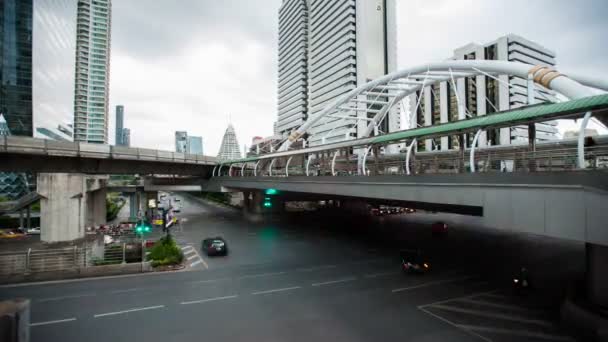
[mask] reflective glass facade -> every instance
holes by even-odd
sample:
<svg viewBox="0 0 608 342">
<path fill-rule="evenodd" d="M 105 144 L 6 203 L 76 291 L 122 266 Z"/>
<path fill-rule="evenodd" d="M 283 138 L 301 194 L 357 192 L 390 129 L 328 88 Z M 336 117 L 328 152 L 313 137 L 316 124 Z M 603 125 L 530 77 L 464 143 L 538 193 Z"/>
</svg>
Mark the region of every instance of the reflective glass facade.
<svg viewBox="0 0 608 342">
<path fill-rule="evenodd" d="M 45 139 L 44 129 L 53 129 L 61 124 L 72 124 L 74 103 L 74 72 L 76 36 L 76 17 L 77 11 L 76 0 L 35 0 L 33 13 L 33 122 L 35 129 L 34 135 Z M 38 128 L 44 128 L 41 132 Z"/>
<path fill-rule="evenodd" d="M 4 116 L 12 135 L 33 136 L 32 120 L 32 27 L 33 5 L 33 0 L 0 0 L 0 111 Z"/>
</svg>

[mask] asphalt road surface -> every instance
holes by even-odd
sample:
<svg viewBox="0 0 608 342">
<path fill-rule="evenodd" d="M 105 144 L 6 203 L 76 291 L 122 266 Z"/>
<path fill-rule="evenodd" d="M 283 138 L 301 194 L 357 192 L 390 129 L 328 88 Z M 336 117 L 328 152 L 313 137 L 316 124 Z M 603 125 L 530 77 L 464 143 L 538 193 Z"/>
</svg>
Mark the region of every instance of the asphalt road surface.
<svg viewBox="0 0 608 342">
<path fill-rule="evenodd" d="M 370 219 L 354 217 L 338 211 L 292 214 L 260 222 L 246 220 L 239 211 L 181 196 L 183 205 L 181 217 L 186 219 L 174 233 L 188 259 L 186 271 L 38 284 L 0 288 L 0 298 L 26 297 L 31 299 L 31 341 L 380 341 L 574 341 L 558 324 L 559 297 L 568 281 L 579 274 L 584 261 L 582 244 L 492 230 L 478 226 L 474 218 L 451 215 L 412 214 Z M 424 276 L 405 275 L 400 272 L 398 248 L 422 248 L 431 260 L 432 271 Z M 227 240 L 230 254 L 226 257 L 208 258 L 199 251 L 201 238 L 220 235 Z M 510 289 L 511 275 L 524 264 L 529 270 L 536 290 L 525 296 L 514 295 Z M 431 238 L 429 224 L 439 219 L 454 222 L 445 238 Z"/>
</svg>

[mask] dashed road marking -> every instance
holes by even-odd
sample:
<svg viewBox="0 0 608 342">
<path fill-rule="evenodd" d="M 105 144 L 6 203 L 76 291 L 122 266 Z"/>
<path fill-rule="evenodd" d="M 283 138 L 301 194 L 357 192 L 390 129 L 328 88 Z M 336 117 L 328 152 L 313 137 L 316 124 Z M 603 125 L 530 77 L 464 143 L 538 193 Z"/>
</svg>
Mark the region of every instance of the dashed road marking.
<svg viewBox="0 0 608 342">
<path fill-rule="evenodd" d="M 296 286 L 292 287 L 282 288 L 267 290 L 252 292 L 252 295 L 257 295 L 273 293 L 279 292 L 283 292 L 292 290 L 299 289 L 302 287 L 300 286 Z"/>
<path fill-rule="evenodd" d="M 209 302 L 216 301 L 231 299 L 238 297 L 238 295 L 228 295 L 230 296 L 226 296 L 210 298 L 198 300 L 181 302 L 180 304 L 183 305 L 197 304 Z"/>
<path fill-rule="evenodd" d="M 273 272 L 257 274 L 247 275 L 241 276 L 236 279 L 244 279 L 253 278 L 270 276 L 281 275 L 288 273 L 289 272 L 283 271 L 279 272 Z"/>
<path fill-rule="evenodd" d="M 77 319 L 74 317 L 70 318 L 57 320 L 48 321 L 32 323 L 29 324 L 31 327 L 47 325 L 54 324 L 63 323 L 73 321 L 74 321 Z"/>
<path fill-rule="evenodd" d="M 88 297 L 92 297 L 96 295 L 96 294 L 89 293 L 91 294 L 86 293 L 88 294 L 80 294 L 61 296 L 57 297 L 43 298 L 36 301 L 41 302 L 58 301 L 60 300 L 71 299 Z"/>
<path fill-rule="evenodd" d="M 199 256 L 195 254 L 193 254 L 189 256 L 188 255 L 187 260 L 191 260 Z"/>
<path fill-rule="evenodd" d="M 120 311 L 111 312 L 99 314 L 94 315 L 94 319 L 95 318 L 110 316 L 117 315 L 134 312 L 141 311 L 151 310 L 163 308 L 166 307 L 163 305 L 156 305 L 158 306 L 153 306 L 138 308 L 129 309 Z"/>
<path fill-rule="evenodd" d="M 321 286 L 339 283 L 348 282 L 357 280 L 357 278 L 355 277 L 349 277 L 345 278 L 334 280 L 316 283 L 310 284 L 313 286 L 318 287 L 316 286 Z"/>
<path fill-rule="evenodd" d="M 142 288 L 129 288 L 131 289 L 117 290 L 112 291 L 109 293 L 114 294 L 125 293 L 132 292 L 140 290 L 142 290 Z"/>
<path fill-rule="evenodd" d="M 429 286 L 432 286 L 446 283 L 460 281 L 469 279 L 474 278 L 471 276 L 462 276 L 464 277 L 460 277 L 448 279 L 429 282 L 411 286 L 403 288 L 394 289 L 390 292 L 396 293 L 399 292 L 412 290 Z"/>
<path fill-rule="evenodd" d="M 390 271 L 392 272 L 384 272 L 372 274 L 367 274 L 363 276 L 366 278 L 373 278 L 387 276 L 399 274 L 401 272 Z"/>
</svg>

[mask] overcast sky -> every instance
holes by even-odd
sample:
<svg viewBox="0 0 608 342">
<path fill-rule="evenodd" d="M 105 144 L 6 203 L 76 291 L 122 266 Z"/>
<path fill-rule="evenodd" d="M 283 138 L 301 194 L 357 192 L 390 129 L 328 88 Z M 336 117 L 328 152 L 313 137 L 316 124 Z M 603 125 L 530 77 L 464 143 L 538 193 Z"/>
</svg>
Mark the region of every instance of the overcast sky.
<svg viewBox="0 0 608 342">
<path fill-rule="evenodd" d="M 277 36 L 279 0 L 180 0 L 178 5 L 174 0 L 113 0 L 112 45 L 110 88 L 110 143 L 114 137 L 114 107 L 118 104 L 125 104 L 125 127 L 131 128 L 131 146 L 174 150 L 174 130 L 186 130 L 191 135 L 203 136 L 205 154 L 216 155 L 224 131 L 230 120 L 235 127 L 240 145 L 249 144 L 254 135 L 266 136 L 272 134 L 272 124 L 276 120 Z M 398 0 L 398 55 L 400 67 L 407 67 L 444 59 L 450 56 L 453 50 L 470 42 L 484 43 L 509 33 L 514 33 L 535 41 L 556 52 L 559 71 L 566 73 L 586 74 L 608 77 L 608 46 L 606 42 L 608 27 L 605 16 L 608 11 L 608 0 Z"/>
</svg>

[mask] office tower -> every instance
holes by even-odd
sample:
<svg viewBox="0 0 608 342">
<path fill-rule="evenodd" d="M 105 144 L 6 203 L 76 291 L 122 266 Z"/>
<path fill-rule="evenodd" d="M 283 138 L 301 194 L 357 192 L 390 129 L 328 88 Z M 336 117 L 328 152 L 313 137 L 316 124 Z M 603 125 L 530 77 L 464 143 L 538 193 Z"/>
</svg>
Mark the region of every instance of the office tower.
<svg viewBox="0 0 608 342">
<path fill-rule="evenodd" d="M 32 109 L 32 32 L 33 0 L 2 0 L 0 4 L 0 112 L 4 117 L 7 127 L 13 135 L 33 136 Z"/>
<path fill-rule="evenodd" d="M 230 160 L 237 159 L 241 158 L 240 148 L 239 146 L 234 128 L 230 123 L 227 128 L 223 137 L 218 156 L 219 160 Z"/>
<path fill-rule="evenodd" d="M 116 115 L 115 137 L 115 145 L 120 146 L 124 145 L 123 140 L 124 131 L 123 133 L 124 125 L 124 106 L 119 104 L 116 108 L 115 117 Z"/>
<path fill-rule="evenodd" d="M 188 136 L 188 141 L 187 145 L 188 149 L 188 153 L 193 154 L 197 154 L 202 155 L 203 153 L 203 141 L 202 137 L 198 136 Z"/>
<path fill-rule="evenodd" d="M 343 0 L 339 1 L 323 0 L 284 0 L 279 12 L 279 114 L 277 128 L 277 133 L 285 137 L 294 129 L 301 125 L 309 116 L 313 116 L 337 99 L 355 88 L 376 78 L 396 70 L 396 0 Z M 335 117 L 321 120 L 310 129 L 308 139 L 310 146 L 337 141 L 352 139 L 362 136 L 368 123 L 367 119 L 375 115 L 370 111 L 363 110 L 348 112 L 349 119 Z M 400 129 L 399 109 L 395 107 L 379 125 L 383 133 Z"/>
<path fill-rule="evenodd" d="M 74 141 L 108 144 L 108 109 L 111 27 L 111 0 L 78 0 L 77 6 L 76 47 L 76 71 L 74 111 Z"/>
<path fill-rule="evenodd" d="M 75 64 L 76 50 L 76 30 L 77 0 L 35 0 L 33 6 L 33 81 L 32 85 L 33 99 L 33 124 L 35 128 L 35 136 L 49 138 L 43 132 L 50 130 L 56 132 L 55 128 L 61 123 L 72 123 L 74 119 Z M 69 140 L 72 134 L 71 127 Z"/>
<path fill-rule="evenodd" d="M 129 128 L 123 128 L 122 133 L 121 140 L 121 146 L 130 147 L 130 138 L 131 132 Z"/>
<path fill-rule="evenodd" d="M 308 9 L 310 0 L 284 0 L 279 10 L 279 24 L 278 67 L 279 76 L 278 85 L 278 119 L 274 126 L 275 132 L 286 136 L 294 129 L 300 126 L 307 119 L 308 95 L 308 65 Z"/>
<path fill-rule="evenodd" d="M 176 131 L 175 134 L 175 151 L 181 153 L 187 153 L 188 149 L 188 136 L 186 131 Z"/>
<path fill-rule="evenodd" d="M 427 86 L 423 91 L 411 96 L 410 103 L 417 103 L 417 95 L 423 96 L 416 113 L 412 115 L 411 127 L 428 126 L 517 108 L 528 104 L 527 95 L 527 80 L 506 75 L 499 75 L 497 80 L 487 76 L 478 76 L 458 79 L 455 87 L 453 82 L 442 82 L 433 86 Z M 471 43 L 455 50 L 451 59 L 460 60 L 499 60 L 525 63 L 535 65 L 555 66 L 555 53 L 536 43 L 516 35 L 510 34 L 485 44 Z M 528 126 L 511 127 L 486 131 L 480 135 L 479 146 L 524 143 L 528 141 Z M 446 150 L 459 148 L 457 137 L 443 137 L 418 142 L 418 150 Z M 536 123 L 536 141 L 546 141 L 555 139 L 557 132 L 556 122 Z M 553 93 L 540 87 L 536 93 L 536 103 L 545 102 Z M 464 104 L 464 112 L 459 114 L 457 96 Z M 467 135 L 466 146 L 470 146 L 474 135 Z"/>
</svg>

